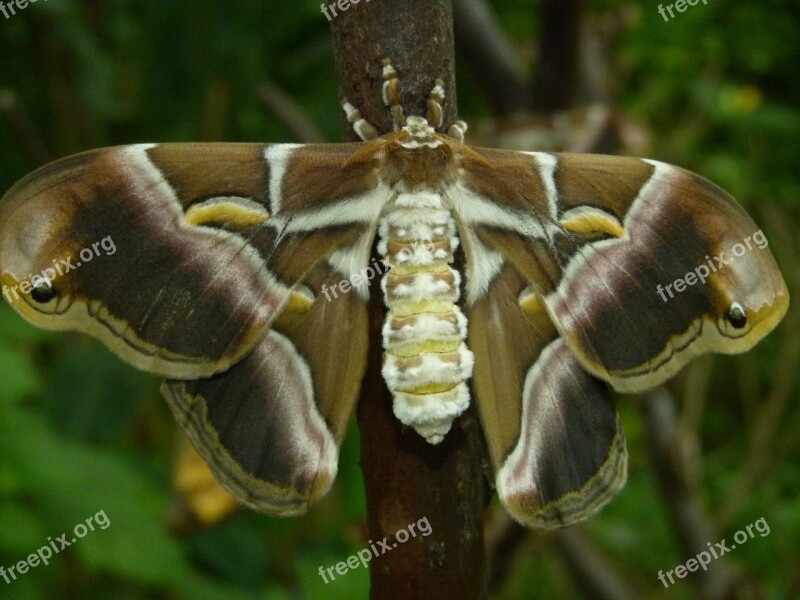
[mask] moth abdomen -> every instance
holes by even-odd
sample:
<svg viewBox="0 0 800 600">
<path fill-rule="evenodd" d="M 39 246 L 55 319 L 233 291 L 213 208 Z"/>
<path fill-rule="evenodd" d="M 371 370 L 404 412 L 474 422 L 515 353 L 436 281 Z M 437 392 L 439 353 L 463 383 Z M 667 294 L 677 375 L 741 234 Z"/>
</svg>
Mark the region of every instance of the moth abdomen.
<svg viewBox="0 0 800 600">
<path fill-rule="evenodd" d="M 473 355 L 465 343 L 467 326 L 466 319 L 457 305 L 461 280 L 459 272 L 452 268 L 453 254 L 459 244 L 452 215 L 443 205 L 441 194 L 420 190 L 414 193 L 399 193 L 388 203 L 380 221 L 378 251 L 392 268 L 384 274 L 381 283 L 388 312 L 383 330 L 384 363 L 383 376 L 394 397 L 394 413 L 404 424 L 412 427 L 430 443 L 439 443 L 450 428 L 454 419 L 468 407 L 470 395 L 466 382 L 472 374 Z"/>
</svg>

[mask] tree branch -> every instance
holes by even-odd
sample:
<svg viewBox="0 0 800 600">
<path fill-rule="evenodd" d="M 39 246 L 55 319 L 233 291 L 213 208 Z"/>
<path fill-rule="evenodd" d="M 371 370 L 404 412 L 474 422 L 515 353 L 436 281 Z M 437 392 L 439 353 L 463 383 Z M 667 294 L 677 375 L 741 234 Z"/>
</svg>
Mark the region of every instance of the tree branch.
<svg viewBox="0 0 800 600">
<path fill-rule="evenodd" d="M 702 505 L 693 493 L 689 475 L 691 470 L 686 460 L 674 399 L 665 388 L 661 387 L 646 394 L 644 399 L 645 419 L 647 430 L 648 448 L 655 472 L 673 524 L 682 556 L 689 558 L 708 550 L 707 544 L 720 539 L 710 524 L 712 519 L 706 514 Z M 689 573 L 690 581 L 696 588 L 700 598 L 714 600 L 732 597 L 737 581 L 725 557 L 710 562 L 706 569 Z"/>
<path fill-rule="evenodd" d="M 296 141 L 304 143 L 319 143 L 325 141 L 324 137 L 316 126 L 285 91 L 273 81 L 266 80 L 259 84 L 257 90 L 258 96 L 266 109 L 286 126 Z"/>
<path fill-rule="evenodd" d="M 534 107 L 541 110 L 556 110 L 568 108 L 574 101 L 578 82 L 581 26 L 584 8 L 584 0 L 543 0 L 541 7 L 540 48 L 533 88 L 534 92 Z"/>
<path fill-rule="evenodd" d="M 372 286 L 369 368 L 363 384 L 358 412 L 362 447 L 361 461 L 366 489 L 368 531 L 372 542 L 387 537 L 392 545 L 394 533 L 426 517 L 433 532 L 403 542 L 370 563 L 372 600 L 405 598 L 478 599 L 486 597 L 482 514 L 487 501 L 483 448 L 474 406 L 458 419 L 442 443 L 433 447 L 414 431 L 403 427 L 392 411 L 392 398 L 385 386 L 380 372 L 383 353 L 380 334 L 385 313 L 379 286 Z M 379 2 L 354 4 L 331 19 L 337 75 L 341 96 L 361 110 L 362 116 L 384 133 L 391 131 L 391 117 L 382 100 L 381 58 L 390 58 L 400 77 L 402 106 L 406 115 L 426 115 L 427 97 L 437 78 L 442 79 L 447 93 L 443 107 L 445 124 L 456 120 L 452 12 L 449 0 Z M 349 140 L 358 140 L 347 123 L 344 136 Z"/>
<path fill-rule="evenodd" d="M 454 7 L 454 14 L 456 41 L 460 55 L 466 58 L 473 76 L 479 83 L 481 90 L 486 93 L 495 114 L 504 116 L 526 108 L 530 103 L 530 90 L 524 68 L 515 54 L 511 45 L 485 0 L 459 0 Z"/>
</svg>

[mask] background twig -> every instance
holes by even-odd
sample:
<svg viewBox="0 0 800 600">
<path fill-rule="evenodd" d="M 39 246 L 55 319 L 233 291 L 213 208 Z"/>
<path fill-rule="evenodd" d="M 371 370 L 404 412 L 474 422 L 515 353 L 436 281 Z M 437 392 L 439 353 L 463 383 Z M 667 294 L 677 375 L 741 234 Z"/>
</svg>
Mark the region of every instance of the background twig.
<svg viewBox="0 0 800 600">
<path fill-rule="evenodd" d="M 288 94 L 275 83 L 271 81 L 264 81 L 258 87 L 258 96 L 266 108 L 270 112 L 290 130 L 293 138 L 302 143 L 319 143 L 325 141 L 322 134 L 313 122 L 306 115 Z"/>
<path fill-rule="evenodd" d="M 689 474 L 692 470 L 686 459 L 686 452 L 678 422 L 675 400 L 665 388 L 661 387 L 645 395 L 645 420 L 651 460 L 671 518 L 681 550 L 681 557 L 692 558 L 702 551 L 708 552 L 707 544 L 722 539 L 711 526 L 712 520 L 694 493 Z M 710 561 L 706 569 L 689 572 L 689 579 L 695 586 L 701 598 L 720 599 L 731 597 L 736 580 L 725 557 Z"/>
</svg>

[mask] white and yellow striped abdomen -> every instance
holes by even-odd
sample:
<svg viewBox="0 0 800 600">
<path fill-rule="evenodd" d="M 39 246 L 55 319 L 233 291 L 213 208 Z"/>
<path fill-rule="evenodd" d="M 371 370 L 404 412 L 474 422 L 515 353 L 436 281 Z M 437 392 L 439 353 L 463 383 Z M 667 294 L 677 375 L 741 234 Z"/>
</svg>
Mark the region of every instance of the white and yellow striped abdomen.
<svg viewBox="0 0 800 600">
<path fill-rule="evenodd" d="M 422 191 L 413 193 L 400 193 L 387 204 L 380 222 L 378 251 L 391 267 L 382 278 L 382 287 L 388 311 L 383 330 L 384 363 L 382 372 L 385 380 L 394 397 L 393 407 L 395 415 L 405 424 L 412 427 L 430 443 L 439 443 L 450 428 L 454 419 L 466 409 L 469 403 L 469 390 L 466 382 L 472 374 L 473 354 L 465 345 L 467 322 L 457 304 L 460 291 L 460 274 L 451 267 L 458 240 L 453 219 L 449 210 L 444 208 L 440 194 Z"/>
</svg>

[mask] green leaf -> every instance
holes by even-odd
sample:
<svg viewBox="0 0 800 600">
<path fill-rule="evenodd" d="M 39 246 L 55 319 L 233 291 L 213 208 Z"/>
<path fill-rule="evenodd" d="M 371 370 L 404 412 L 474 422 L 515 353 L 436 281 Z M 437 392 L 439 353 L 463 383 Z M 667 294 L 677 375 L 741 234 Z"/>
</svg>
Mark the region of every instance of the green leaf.
<svg viewBox="0 0 800 600">
<path fill-rule="evenodd" d="M 167 506 L 160 480 L 132 464 L 130 460 L 116 453 L 100 452 L 70 439 L 54 431 L 41 415 L 22 409 L 14 411 L 13 427 L 0 428 L 0 455 L 24 474 L 37 501 L 51 538 L 65 534 L 68 541 L 75 539 L 75 543 L 62 551 L 76 554 L 90 568 L 153 584 L 174 585 L 186 576 L 189 569 L 178 543 L 169 536 L 163 521 Z M 92 532 L 86 522 L 91 517 L 94 524 L 104 521 L 103 513 L 110 523 L 103 529 L 97 524 Z M 85 537 L 80 537 L 85 525 Z"/>
</svg>

